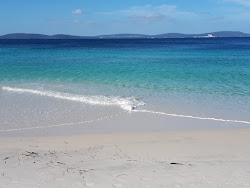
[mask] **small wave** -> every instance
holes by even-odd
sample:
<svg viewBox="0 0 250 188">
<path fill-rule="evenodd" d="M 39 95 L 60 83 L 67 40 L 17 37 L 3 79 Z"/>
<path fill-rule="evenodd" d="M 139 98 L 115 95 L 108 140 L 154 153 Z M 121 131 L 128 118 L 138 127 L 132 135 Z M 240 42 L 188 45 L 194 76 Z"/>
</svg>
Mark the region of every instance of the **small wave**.
<svg viewBox="0 0 250 188">
<path fill-rule="evenodd" d="M 145 105 L 145 103 L 136 99 L 133 97 L 126 97 L 113 96 L 109 97 L 98 95 L 99 96 L 95 96 L 79 95 L 66 93 L 47 91 L 35 90 L 31 89 L 27 89 L 12 87 L 5 87 L 5 86 L 1 88 L 1 89 L 6 91 L 18 93 L 25 93 L 32 94 L 49 97 L 66 100 L 80 102 L 87 104 L 96 105 L 117 106 L 118 106 L 123 109 L 129 111 L 133 110 L 137 107 L 140 106 Z"/>
<path fill-rule="evenodd" d="M 218 121 L 225 122 L 239 123 L 250 124 L 250 122 L 246 121 L 238 120 L 231 120 L 223 119 L 208 117 L 201 117 L 186 115 L 175 114 L 171 114 L 163 112 L 152 111 L 146 110 L 135 110 L 132 112 L 136 112 L 147 113 L 158 114 L 163 115 L 176 117 L 189 118 L 193 119 L 208 120 Z"/>
<path fill-rule="evenodd" d="M 203 120 L 209 120 L 225 122 L 239 123 L 250 124 L 250 122 L 241 120 L 231 120 L 218 118 L 208 117 L 201 117 L 188 115 L 174 114 L 167 113 L 147 110 L 137 110 L 136 108 L 139 106 L 145 105 L 145 103 L 136 99 L 133 97 L 125 97 L 127 98 L 116 96 L 108 97 L 99 95 L 97 96 L 78 95 L 74 94 L 65 93 L 48 91 L 35 90 L 31 89 L 27 89 L 12 87 L 5 87 L 5 86 L 1 88 L 1 89 L 6 91 L 18 93 L 23 93 L 34 94 L 42 96 L 50 97 L 72 101 L 80 102 L 93 105 L 118 106 L 123 109 L 127 111 L 139 112 L 144 113 L 148 113 L 164 115 L 169 116 L 187 118 Z"/>
</svg>

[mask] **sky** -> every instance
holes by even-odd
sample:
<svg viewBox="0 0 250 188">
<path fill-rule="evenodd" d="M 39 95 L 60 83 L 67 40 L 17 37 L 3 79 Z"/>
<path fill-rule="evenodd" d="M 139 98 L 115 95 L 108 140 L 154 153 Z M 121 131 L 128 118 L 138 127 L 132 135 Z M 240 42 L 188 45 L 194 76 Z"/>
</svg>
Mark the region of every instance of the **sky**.
<svg viewBox="0 0 250 188">
<path fill-rule="evenodd" d="M 153 0 L 61 0 L 0 0 L 0 35 L 11 33 L 36 33 L 53 35 L 54 34 L 67 34 L 85 36 L 91 36 L 105 34 L 131 33 L 142 34 L 185 33 L 204 33 L 218 31 L 240 31 L 250 33 L 250 0 Z"/>
</svg>

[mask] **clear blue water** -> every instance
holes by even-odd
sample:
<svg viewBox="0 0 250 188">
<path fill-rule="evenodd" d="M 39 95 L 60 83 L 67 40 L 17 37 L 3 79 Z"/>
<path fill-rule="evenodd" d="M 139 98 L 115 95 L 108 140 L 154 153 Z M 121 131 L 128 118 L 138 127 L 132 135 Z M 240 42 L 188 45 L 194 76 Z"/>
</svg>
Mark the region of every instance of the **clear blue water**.
<svg viewBox="0 0 250 188">
<path fill-rule="evenodd" d="M 95 103 L 88 103 L 92 105 L 104 101 L 104 105 L 120 107 L 124 110 L 128 107 L 180 114 L 241 120 L 250 121 L 250 38 L 207 38 L 205 39 L 164 39 L 102 40 L 0 40 L 0 102 L 6 102 L 0 108 L 2 113 L 7 109 L 11 112 L 10 106 L 12 99 L 17 98 L 24 100 L 25 96 L 35 97 L 30 90 L 40 92 L 38 95 L 42 98 L 49 98 L 47 91 L 61 95 L 71 97 L 89 97 L 85 100 L 94 100 L 90 97 L 99 97 Z M 3 116 L 7 126 L 9 122 L 6 112 Z M 25 89 L 22 92 L 14 91 L 7 88 Z M 128 105 L 124 109 L 123 101 Z M 56 101 L 60 98 L 53 96 Z M 97 113 L 94 109 L 93 113 Z"/>
</svg>

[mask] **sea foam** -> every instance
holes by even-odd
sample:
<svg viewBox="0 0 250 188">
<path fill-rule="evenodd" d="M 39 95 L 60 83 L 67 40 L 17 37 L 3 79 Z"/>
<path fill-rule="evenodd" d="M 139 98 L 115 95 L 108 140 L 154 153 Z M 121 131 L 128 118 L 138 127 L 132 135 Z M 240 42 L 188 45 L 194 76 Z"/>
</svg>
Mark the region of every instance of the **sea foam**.
<svg viewBox="0 0 250 188">
<path fill-rule="evenodd" d="M 123 109 L 129 111 L 133 110 L 134 109 L 139 106 L 145 105 L 145 103 L 136 99 L 133 97 L 126 97 L 114 96 L 106 97 L 108 96 L 96 95 L 91 96 L 89 95 L 80 95 L 67 93 L 57 92 L 42 90 L 28 89 L 12 87 L 5 87 L 5 86 L 1 88 L 1 89 L 6 91 L 18 93 L 23 93 L 32 94 L 49 97 L 66 100 L 80 102 L 87 104 L 94 105 L 95 105 L 118 106 Z"/>
<path fill-rule="evenodd" d="M 146 110 L 134 110 L 134 112 L 146 113 L 157 114 L 161 115 L 177 117 L 186 118 L 197 119 L 202 120 L 206 120 L 219 121 L 224 122 L 239 123 L 250 124 L 250 122 L 249 121 L 237 120 L 233 120 L 225 119 L 210 117 L 202 117 L 187 115 L 176 114 L 161 112 Z"/>
</svg>

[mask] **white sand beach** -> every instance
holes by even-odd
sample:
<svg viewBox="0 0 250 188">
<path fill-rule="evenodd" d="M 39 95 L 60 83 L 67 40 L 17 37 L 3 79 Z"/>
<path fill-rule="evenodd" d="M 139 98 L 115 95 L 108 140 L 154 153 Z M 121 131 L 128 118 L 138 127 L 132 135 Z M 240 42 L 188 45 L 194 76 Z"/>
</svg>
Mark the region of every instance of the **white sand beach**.
<svg viewBox="0 0 250 188">
<path fill-rule="evenodd" d="M 102 188 L 117 187 L 146 188 L 150 187 L 155 188 L 159 187 L 212 188 L 218 187 L 231 188 L 250 188 L 250 152 L 249 147 L 250 129 L 246 128 L 240 129 L 206 130 L 167 131 L 138 133 L 114 133 L 67 136 L 17 137 L 0 137 L 0 187 L 26 188 L 33 187 L 45 188 L 49 187 L 53 188 L 58 187 L 91 187 Z"/>
</svg>

